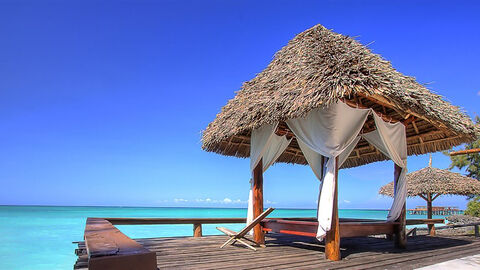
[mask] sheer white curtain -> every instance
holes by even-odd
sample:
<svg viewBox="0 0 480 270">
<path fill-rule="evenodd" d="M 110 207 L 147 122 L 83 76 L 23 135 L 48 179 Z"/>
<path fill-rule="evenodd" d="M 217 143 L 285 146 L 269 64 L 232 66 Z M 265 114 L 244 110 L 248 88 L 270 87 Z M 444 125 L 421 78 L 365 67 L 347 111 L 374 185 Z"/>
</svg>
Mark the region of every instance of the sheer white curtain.
<svg viewBox="0 0 480 270">
<path fill-rule="evenodd" d="M 407 171 L 407 148 L 405 126 L 400 123 L 393 124 L 385 122 L 371 109 L 352 108 L 341 101 L 326 108 L 312 110 L 303 118 L 286 120 L 287 124 L 294 134 L 307 161 L 316 176 L 320 181 L 317 218 L 319 224 L 317 232 L 317 237 L 320 241 L 331 228 L 332 215 L 335 186 L 335 166 L 340 167 L 346 160 L 360 139 L 359 134 L 369 114 L 373 112 L 375 122 L 377 130 L 361 136 L 400 166 L 402 170 L 396 187 L 394 200 L 387 219 L 390 221 L 398 218 L 405 202 L 406 194 L 405 176 Z M 278 136 L 273 133 L 279 123 L 272 125 L 265 125 L 258 129 L 252 131 L 251 142 L 251 173 L 263 157 L 263 172 L 267 170 L 283 152 L 291 141 L 284 136 Z M 247 224 L 253 220 L 253 207 L 252 180 L 248 205 Z M 338 165 L 335 163 L 338 156 Z"/>
<path fill-rule="evenodd" d="M 268 147 L 273 136 L 274 132 L 278 125 L 278 123 L 274 124 L 266 124 L 257 129 L 253 130 L 251 135 L 250 146 L 250 169 L 251 173 L 262 158 L 265 151 L 267 151 Z"/>
<path fill-rule="evenodd" d="M 405 203 L 407 190 L 406 187 L 407 161 L 407 153 L 406 130 L 404 125 L 399 122 L 393 124 L 383 121 L 379 116 L 374 113 L 374 118 L 377 129 L 376 130 L 362 135 L 367 141 L 388 157 L 393 160 L 395 164 L 402 168 L 397 184 L 395 187 L 394 201 L 388 215 L 387 220 L 392 221 L 396 220 L 400 215 L 403 207 Z"/>
<path fill-rule="evenodd" d="M 274 132 L 278 124 L 272 125 L 265 125 L 258 129 L 252 131 L 250 146 L 251 146 L 251 152 L 250 169 L 253 176 L 253 171 L 260 161 L 261 159 L 264 173 L 278 158 L 288 146 L 292 139 L 287 140 L 286 136 L 277 136 Z M 253 220 L 253 180 L 250 178 L 250 189 L 248 202 L 247 219 L 247 225 Z"/>
<path fill-rule="evenodd" d="M 341 155 L 341 160 L 343 163 L 355 146 L 354 143 L 359 141 L 358 136 L 370 112 L 370 109 L 364 109 L 352 108 L 342 102 L 338 102 L 326 108 L 312 110 L 305 118 L 300 118 L 287 120 L 287 124 L 294 134 L 305 157 L 315 174 L 320 181 L 320 194 L 318 202 L 318 223 L 317 238 L 321 240 L 330 229 L 331 227 L 334 194 L 335 188 L 335 177 L 336 157 Z M 327 157 L 325 165 L 321 161 L 321 156 Z"/>
</svg>

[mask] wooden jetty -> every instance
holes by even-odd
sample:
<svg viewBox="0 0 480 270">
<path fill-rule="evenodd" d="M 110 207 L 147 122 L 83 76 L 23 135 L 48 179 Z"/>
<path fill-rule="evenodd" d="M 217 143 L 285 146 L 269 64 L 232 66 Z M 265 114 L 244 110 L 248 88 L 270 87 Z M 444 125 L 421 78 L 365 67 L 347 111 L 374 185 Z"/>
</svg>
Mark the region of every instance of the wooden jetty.
<svg viewBox="0 0 480 270">
<path fill-rule="evenodd" d="M 85 229 L 84 242 L 79 242 L 76 251 L 78 259 L 74 266 L 75 269 L 103 270 L 108 269 L 124 270 L 129 269 L 148 270 L 174 268 L 197 269 L 228 268 L 245 269 L 263 266 L 277 269 L 286 268 L 313 268 L 323 266 L 328 268 L 338 266 L 325 259 L 325 244 L 315 239 L 316 218 L 285 218 L 265 219 L 262 223 L 263 230 L 266 234 L 266 247 L 256 252 L 237 246 L 220 249 L 220 245 L 226 240 L 226 236 L 202 236 L 202 224 L 237 223 L 246 223 L 246 218 L 88 218 Z M 480 251 L 480 243 L 476 239 L 464 238 L 411 238 L 414 244 L 406 249 L 399 249 L 384 237 L 369 237 L 355 238 L 354 236 L 365 235 L 368 228 L 373 235 L 383 230 L 386 234 L 394 232 L 393 228 L 381 221 L 354 219 L 340 219 L 342 244 L 339 251 L 348 260 L 337 265 L 345 267 L 367 264 L 370 259 L 381 258 L 385 262 L 378 267 L 397 266 L 412 260 L 419 265 L 428 264 L 428 260 L 420 256 L 415 259 L 408 259 L 412 252 L 423 254 L 434 253 L 433 249 L 438 248 L 442 250 L 456 246 L 465 245 L 465 251 L 452 249 L 439 255 L 439 259 L 448 259 L 475 251 Z M 115 227 L 115 225 L 146 225 L 149 224 L 193 224 L 193 237 L 131 239 Z M 443 219 L 406 219 L 406 225 L 437 223 L 443 223 Z"/>
<path fill-rule="evenodd" d="M 342 239 L 341 248 L 342 261 L 332 261 L 324 258 L 325 246 L 314 238 L 294 235 L 268 233 L 265 239 L 266 247 L 255 252 L 241 246 L 236 245 L 221 249 L 218 247 L 228 238 L 224 236 L 184 237 L 135 239 L 141 246 L 155 253 L 155 259 L 158 269 L 300 269 L 411 269 L 480 253 L 480 239 L 470 236 L 441 237 L 417 236 L 408 238 L 409 244 L 406 249 L 396 249 L 390 241 L 383 238 L 368 237 Z M 77 251 L 78 259 L 73 269 L 84 270 L 88 269 L 88 257 L 85 242 L 79 242 Z"/>
<path fill-rule="evenodd" d="M 438 207 L 432 207 L 432 214 L 435 215 L 443 215 L 445 216 L 459 214 L 463 214 L 463 211 L 461 210 L 457 207 L 452 207 L 450 206 L 446 207 L 440 206 L 436 206 Z M 429 209 L 425 206 L 418 206 L 414 209 L 411 209 L 407 210 L 409 214 L 414 215 L 427 215 Z"/>
</svg>

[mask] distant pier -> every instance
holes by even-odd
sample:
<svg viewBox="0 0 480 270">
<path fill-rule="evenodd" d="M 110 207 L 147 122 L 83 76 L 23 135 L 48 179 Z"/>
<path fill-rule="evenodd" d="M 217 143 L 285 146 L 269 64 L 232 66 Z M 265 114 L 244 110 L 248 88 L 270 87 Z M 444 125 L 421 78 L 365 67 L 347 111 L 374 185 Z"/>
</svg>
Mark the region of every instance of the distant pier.
<svg viewBox="0 0 480 270">
<path fill-rule="evenodd" d="M 461 210 L 457 207 L 450 207 L 452 206 L 445 207 L 439 206 L 441 207 L 432 207 L 432 214 L 435 215 L 441 215 L 446 216 L 458 214 L 463 214 L 463 210 Z M 427 207 L 425 206 L 418 206 L 414 209 L 410 209 L 408 210 L 408 214 L 415 215 L 427 215 Z"/>
</svg>

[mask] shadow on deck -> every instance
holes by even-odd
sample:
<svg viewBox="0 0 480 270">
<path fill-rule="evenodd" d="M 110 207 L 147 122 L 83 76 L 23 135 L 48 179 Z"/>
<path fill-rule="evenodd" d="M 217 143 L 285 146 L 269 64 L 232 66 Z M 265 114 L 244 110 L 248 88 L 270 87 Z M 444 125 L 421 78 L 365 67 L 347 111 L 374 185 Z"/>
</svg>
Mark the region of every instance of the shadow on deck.
<svg viewBox="0 0 480 270">
<path fill-rule="evenodd" d="M 266 243 L 267 247 L 254 252 L 239 245 L 228 246 L 222 249 L 218 247 L 227 240 L 227 236 L 185 237 L 136 239 L 141 245 L 150 250 L 156 252 L 158 269 L 165 269 L 256 269 L 260 268 L 273 269 L 289 269 L 293 268 L 302 269 L 399 269 L 411 269 L 480 253 L 480 239 L 469 236 L 441 237 L 417 236 L 408 238 L 408 244 L 407 249 L 395 249 L 391 241 L 381 238 L 367 237 L 342 239 L 341 246 L 342 261 L 335 262 L 324 260 L 324 245 L 313 238 L 307 237 L 278 234 L 267 234 Z M 86 252 L 84 243 L 80 243 L 78 253 L 79 257 L 75 269 L 87 269 Z"/>
</svg>

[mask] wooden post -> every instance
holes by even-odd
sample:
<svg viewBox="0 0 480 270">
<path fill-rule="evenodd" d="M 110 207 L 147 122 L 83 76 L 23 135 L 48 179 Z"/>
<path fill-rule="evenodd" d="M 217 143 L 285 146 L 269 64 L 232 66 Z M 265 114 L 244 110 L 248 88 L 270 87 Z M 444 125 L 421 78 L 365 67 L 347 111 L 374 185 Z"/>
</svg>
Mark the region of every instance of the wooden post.
<svg viewBox="0 0 480 270">
<path fill-rule="evenodd" d="M 398 248 L 406 248 L 406 204 L 404 204 L 400 215 L 396 221 L 400 223 L 400 224 L 395 226 L 395 247 Z M 396 187 L 402 170 L 402 168 L 396 164 L 394 166 L 394 179 L 395 185 Z"/>
<path fill-rule="evenodd" d="M 200 223 L 194 223 L 193 226 L 193 231 L 194 237 L 202 237 L 202 224 Z"/>
<path fill-rule="evenodd" d="M 339 228 L 338 205 L 338 156 L 335 163 L 336 164 L 335 169 L 335 186 L 333 208 L 331 229 L 326 233 L 325 242 L 325 255 L 326 259 L 334 261 L 338 261 L 341 259 L 340 248 L 340 233 Z"/>
<path fill-rule="evenodd" d="M 433 194 L 429 193 L 427 195 L 427 217 L 428 219 L 432 219 L 433 215 L 432 206 L 432 195 Z M 435 236 L 435 229 L 434 224 L 428 224 L 428 231 L 430 236 Z"/>
<path fill-rule="evenodd" d="M 263 211 L 263 163 L 262 158 L 258 164 L 255 168 L 253 174 L 253 208 L 254 218 L 258 217 Z M 265 238 L 264 233 L 260 224 L 257 224 L 254 228 L 254 241 L 260 246 L 264 246 L 265 242 Z"/>
</svg>

